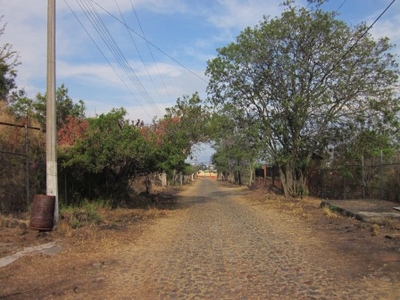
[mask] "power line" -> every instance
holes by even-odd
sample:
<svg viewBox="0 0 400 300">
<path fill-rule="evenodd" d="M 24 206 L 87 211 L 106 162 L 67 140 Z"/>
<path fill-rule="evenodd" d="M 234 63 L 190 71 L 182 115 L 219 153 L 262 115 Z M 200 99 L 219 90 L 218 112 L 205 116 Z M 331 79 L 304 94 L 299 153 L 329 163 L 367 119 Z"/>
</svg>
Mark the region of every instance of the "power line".
<svg viewBox="0 0 400 300">
<path fill-rule="evenodd" d="M 95 1 L 93 0 L 88 0 L 92 2 L 105 12 L 110 16 L 133 32 L 142 39 L 146 41 L 148 44 L 152 46 L 163 54 L 182 67 L 199 79 L 207 83 L 207 81 L 203 78 L 198 75 L 187 67 L 175 59 L 160 48 L 154 44 L 145 37 L 140 34 L 120 20 L 100 5 Z"/>
<path fill-rule="evenodd" d="M 135 9 L 131 0 L 130 1 L 131 5 L 140 28 L 143 36 L 146 40 L 146 44 L 149 51 L 151 55 L 153 61 L 155 65 L 160 78 L 163 85 L 165 89 L 168 96 L 169 96 L 168 88 L 167 87 L 159 70 L 158 65 L 155 60 L 153 53 L 154 52 L 152 52 L 143 29 L 141 25 L 141 23 Z"/>
<path fill-rule="evenodd" d="M 341 8 L 347 1 L 348 0 L 344 0 L 337 9 L 336 12 L 338 12 Z"/>
<path fill-rule="evenodd" d="M 131 31 L 130 31 L 126 28 L 131 40 L 132 44 L 133 44 L 145 70 L 147 75 L 149 78 L 151 82 L 159 97 L 161 98 L 160 94 L 157 87 L 154 82 L 154 81 L 147 68 L 143 58 L 137 45 L 134 39 L 133 38 Z M 124 23 L 126 24 L 126 21 L 120 8 L 116 0 L 114 0 L 115 3 L 119 11 L 121 17 Z"/>
<path fill-rule="evenodd" d="M 95 9 L 87 0 L 79 0 L 81 1 L 85 1 L 88 3 L 86 7 L 90 12 L 92 17 L 88 19 L 90 20 L 95 29 L 103 40 L 106 45 L 114 56 L 128 77 L 137 88 L 142 95 L 146 102 L 150 105 L 154 104 L 154 103 L 147 91 L 138 78 L 130 66 L 130 65 L 107 28 L 104 22 Z"/>
<path fill-rule="evenodd" d="M 108 30 L 103 20 L 98 13 L 91 2 L 86 0 L 80 0 L 80 4 L 78 0 L 77 1 L 79 5 L 93 27 L 105 44 L 129 79 L 136 87 L 139 92 L 147 103 L 153 109 L 156 114 L 161 114 L 161 111 L 156 107 L 154 102 L 150 95 L 139 79 L 135 73 L 124 55 L 118 46 L 111 34 Z"/>
<path fill-rule="evenodd" d="M 355 42 L 345 53 L 342 57 L 338 62 L 338 63 L 354 48 L 358 43 L 368 32 L 375 24 L 386 12 L 396 0 L 393 0 L 385 9 L 375 20 L 365 31 Z M 336 66 L 335 64 L 334 68 Z"/>
<path fill-rule="evenodd" d="M 71 12 L 75 17 L 86 33 L 92 41 L 96 47 L 110 66 L 113 70 L 117 76 L 124 85 L 135 100 L 137 100 L 137 99 L 129 87 L 122 78 L 119 74 L 118 72 L 104 53 L 84 25 L 76 14 L 69 5 L 66 0 L 64 0 L 65 4 L 67 5 Z M 138 102 L 150 119 L 151 118 L 152 118 L 145 108 Z"/>
<path fill-rule="evenodd" d="M 392 1 L 384 10 L 374 21 L 364 32 L 363 34 L 359 36 L 352 46 L 345 52 L 325 75 L 324 78 L 330 74 L 339 64 L 355 47 L 358 43 L 368 32 L 375 24 L 386 12 L 396 0 L 392 0 Z"/>
</svg>

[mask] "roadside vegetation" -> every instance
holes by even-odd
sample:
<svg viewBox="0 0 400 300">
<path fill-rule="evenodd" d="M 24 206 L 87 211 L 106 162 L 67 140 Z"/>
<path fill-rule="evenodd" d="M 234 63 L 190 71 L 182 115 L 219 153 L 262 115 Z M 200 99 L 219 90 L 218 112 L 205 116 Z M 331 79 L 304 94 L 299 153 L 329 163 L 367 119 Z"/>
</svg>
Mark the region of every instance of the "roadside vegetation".
<svg viewBox="0 0 400 300">
<path fill-rule="evenodd" d="M 327 12 L 322 9 L 324 1 L 310 1 L 307 7 L 299 7 L 295 1 L 284 1 L 284 13 L 274 18 L 266 17 L 254 28 L 245 28 L 233 43 L 217 49 L 217 56 L 207 62 L 206 74 L 210 77 L 207 89 L 208 99 L 202 99 L 197 92 L 178 98 L 175 105 L 166 109 L 165 115 L 146 124 L 141 120 L 128 120 L 125 108 L 114 108 L 110 112 L 91 117 L 85 116 L 85 103 L 81 100 L 74 102 L 68 94 L 68 88 L 64 85 L 59 86 L 56 93 L 58 142 L 59 198 L 63 216 L 73 228 L 102 219 L 94 212 L 101 206 L 115 208 L 145 206 L 154 202 L 154 196 L 150 196 L 152 187 L 163 184 L 161 174 L 165 174 L 168 183 L 173 186 L 182 176 L 194 174 L 198 169 L 185 163 L 198 142 L 211 142 L 216 152 L 212 158 L 215 169 L 232 183 L 251 185 L 254 181 L 254 169 L 265 163 L 277 165 L 284 196 L 296 198 L 309 195 L 309 178 L 334 163 L 344 167 L 339 171 L 350 180 L 357 175 L 348 167 L 363 158 L 389 157 L 399 150 L 399 133 L 398 57 L 391 52 L 394 47 L 387 38 L 375 39 L 366 24 L 349 25 L 339 20 L 336 12 Z M 5 166 L 0 172 L 0 214 L 27 212 L 33 194 L 45 193 L 45 103 L 46 95 L 38 92 L 35 98 L 28 97 L 23 88 L 17 85 L 17 67 L 20 63 L 17 52 L 8 43 L 0 47 L 0 119 L 4 123 L 0 128 L 0 165 Z M 399 186 L 396 172 L 386 172 L 384 176 L 393 176 L 394 189 Z M 134 190 L 134 184 L 138 181 L 144 182 L 144 190 Z M 306 212 L 293 208 L 294 213 L 307 216 Z M 0 29 L 1 37 L 7 28 L 3 25 Z M 141 191 L 148 195 L 144 200 L 140 196 Z"/>
</svg>

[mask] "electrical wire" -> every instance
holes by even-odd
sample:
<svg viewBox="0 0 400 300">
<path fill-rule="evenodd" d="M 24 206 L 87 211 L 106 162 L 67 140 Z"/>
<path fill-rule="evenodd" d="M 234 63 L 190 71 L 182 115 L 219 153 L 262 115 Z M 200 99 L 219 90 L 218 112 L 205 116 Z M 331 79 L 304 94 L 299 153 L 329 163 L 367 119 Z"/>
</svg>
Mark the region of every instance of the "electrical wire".
<svg viewBox="0 0 400 300">
<path fill-rule="evenodd" d="M 392 0 L 392 1 L 383 11 L 374 21 L 364 32 L 363 34 L 359 36 L 352 46 L 344 53 L 332 67 L 325 75 L 323 78 L 323 79 L 327 77 L 340 63 L 355 47 L 358 43 L 368 32 L 376 23 L 387 11 L 392 5 L 396 0 Z"/>
<path fill-rule="evenodd" d="M 150 41 L 133 29 L 125 24 L 119 19 L 112 14 L 96 2 L 97 1 L 91 0 L 87 0 L 92 2 L 96 5 L 106 13 L 124 26 L 125 26 L 134 33 L 153 47 L 173 61 L 182 67 L 196 77 L 206 83 L 208 83 L 205 79 L 201 77 L 197 74 L 184 65 L 168 54 L 159 47 Z"/>
<path fill-rule="evenodd" d="M 68 4 L 66 0 L 64 0 L 65 4 L 67 5 L 71 12 L 77 20 L 78 22 L 92 41 L 103 57 L 107 62 L 110 66 L 119 79 L 126 88 L 133 98 L 137 101 L 144 111 L 149 118 L 152 118 L 146 109 L 140 103 L 137 99 L 136 97 L 129 87 L 123 79 L 110 61 L 101 49 L 87 29 L 81 21 L 77 15 L 72 9 L 70 5 Z"/>
<path fill-rule="evenodd" d="M 136 11 L 131 0 L 130 0 L 131 6 L 134 13 L 137 21 L 141 30 L 141 32 L 144 38 L 145 38 L 146 44 L 153 61 L 155 65 L 161 81 L 168 96 L 169 97 L 170 97 L 168 89 L 162 76 L 160 70 L 159 72 L 158 64 L 157 64 L 152 51 L 148 42 L 147 38 L 145 34 L 142 26 Z"/>
<path fill-rule="evenodd" d="M 344 0 L 337 9 L 336 12 L 338 12 L 347 1 L 348 0 Z"/>
<path fill-rule="evenodd" d="M 125 73 L 127 77 L 136 87 L 142 97 L 147 103 L 157 114 L 161 113 L 148 92 L 139 79 L 135 73 L 124 55 L 118 46 L 98 12 L 96 10 L 91 1 L 85 0 L 76 0 L 79 5 L 86 16 L 96 31 L 116 60 L 122 69 Z"/>
<path fill-rule="evenodd" d="M 130 32 L 127 28 L 127 31 L 130 37 L 130 39 L 139 57 L 146 72 L 146 73 L 150 80 L 154 88 L 157 93 L 158 97 L 161 98 L 160 94 L 156 85 L 152 77 L 149 72 L 147 67 L 142 56 L 138 47 L 134 39 L 133 38 L 131 31 Z M 125 24 L 127 24 L 125 19 L 119 6 L 116 0 L 114 0 L 120 14 L 121 18 Z"/>
<path fill-rule="evenodd" d="M 108 47 L 123 69 L 128 77 L 137 88 L 143 97 L 146 101 L 148 105 L 154 105 L 154 102 L 143 85 L 142 84 L 139 79 L 134 72 L 127 60 L 115 41 L 111 34 L 108 30 L 104 22 L 99 15 L 93 6 L 88 7 L 89 11 L 95 14 L 95 21 L 100 22 L 101 27 L 106 34 L 106 38 L 108 38 L 108 43 L 103 39 Z M 88 0 L 79 0 L 81 1 L 85 1 L 89 4 Z M 99 33 L 101 36 L 100 32 Z"/>
</svg>

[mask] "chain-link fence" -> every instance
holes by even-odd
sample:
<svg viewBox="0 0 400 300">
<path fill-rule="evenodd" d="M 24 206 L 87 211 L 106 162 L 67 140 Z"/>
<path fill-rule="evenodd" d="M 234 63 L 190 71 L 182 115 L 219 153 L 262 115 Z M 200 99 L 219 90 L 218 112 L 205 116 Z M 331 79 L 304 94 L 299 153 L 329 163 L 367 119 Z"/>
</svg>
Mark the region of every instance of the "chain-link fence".
<svg viewBox="0 0 400 300">
<path fill-rule="evenodd" d="M 379 199 L 393 201 L 400 201 L 400 155 L 397 154 L 387 159 L 382 155 L 380 157 L 365 159 L 361 158 L 358 164 L 352 164 L 337 166 L 330 168 L 321 169 L 319 178 L 321 187 L 317 193 L 317 195 L 323 198 L 336 199 Z"/>
<path fill-rule="evenodd" d="M 393 155 L 388 158 L 381 154 L 381 156 L 367 159 L 360 158 L 359 163 L 345 164 L 316 168 L 309 174 L 307 179 L 309 191 L 311 195 L 326 199 L 379 199 L 400 202 L 400 153 Z M 256 169 L 256 183 L 262 183 L 279 188 L 280 187 L 279 174 L 277 167 L 273 165 L 265 166 L 266 169 Z"/>
<path fill-rule="evenodd" d="M 38 127 L 30 126 L 26 124 L 17 124 L 4 122 L 0 122 L 0 209 L 0 213 L 5 214 L 21 212 L 26 211 L 32 201 L 33 196 L 37 193 L 42 192 L 45 181 L 45 158 L 43 136 Z"/>
</svg>

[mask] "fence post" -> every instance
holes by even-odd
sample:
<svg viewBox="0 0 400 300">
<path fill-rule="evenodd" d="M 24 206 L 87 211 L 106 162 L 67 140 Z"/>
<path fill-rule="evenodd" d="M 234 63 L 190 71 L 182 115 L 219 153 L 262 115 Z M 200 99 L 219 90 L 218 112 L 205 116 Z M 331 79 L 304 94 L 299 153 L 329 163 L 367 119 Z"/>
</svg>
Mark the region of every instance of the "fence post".
<svg viewBox="0 0 400 300">
<path fill-rule="evenodd" d="M 24 126 L 25 128 L 25 162 L 26 172 L 25 176 L 26 186 L 26 198 L 27 210 L 28 208 L 30 203 L 29 199 L 30 197 L 30 193 L 29 174 L 29 147 L 28 130 L 28 126 L 27 121 Z"/>
<path fill-rule="evenodd" d="M 380 194 L 380 198 L 383 199 L 383 150 L 380 150 L 380 177 L 379 181 L 380 179 L 379 186 Z"/>
<path fill-rule="evenodd" d="M 342 175 L 343 181 L 343 200 L 346 200 L 347 196 L 346 187 L 346 179 L 345 175 Z"/>
<path fill-rule="evenodd" d="M 321 175 L 322 179 L 322 198 L 325 199 L 325 169 L 321 169 L 320 171 L 322 174 L 321 173 L 322 177 Z"/>
<path fill-rule="evenodd" d="M 365 176 L 365 169 L 364 160 L 364 156 L 362 156 L 361 159 L 361 163 L 362 171 L 361 169 L 362 185 L 362 198 L 364 199 L 366 198 L 366 194 L 365 187 L 366 189 Z"/>
</svg>

